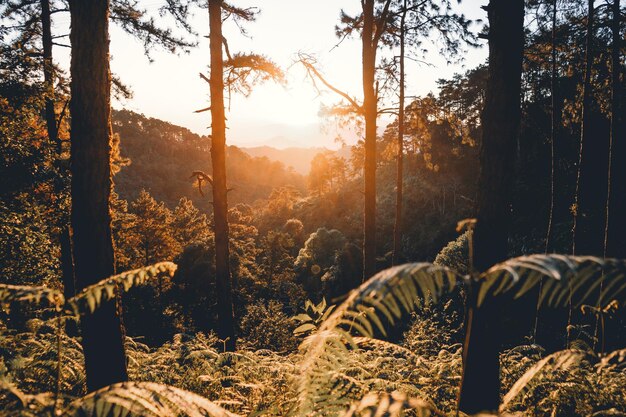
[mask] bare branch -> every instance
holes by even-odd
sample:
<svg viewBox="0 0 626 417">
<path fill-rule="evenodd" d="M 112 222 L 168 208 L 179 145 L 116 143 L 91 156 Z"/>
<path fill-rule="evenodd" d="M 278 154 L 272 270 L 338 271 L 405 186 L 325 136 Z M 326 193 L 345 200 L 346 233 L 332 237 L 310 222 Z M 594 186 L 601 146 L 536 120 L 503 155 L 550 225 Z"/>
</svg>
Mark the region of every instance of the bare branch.
<svg viewBox="0 0 626 417">
<path fill-rule="evenodd" d="M 302 53 L 298 53 L 298 60 L 305 68 L 307 70 L 307 74 L 313 81 L 315 84 L 315 79 L 317 79 L 323 83 L 329 89 L 339 95 L 351 104 L 359 113 L 363 114 L 363 109 L 361 105 L 357 103 L 357 101 L 351 97 L 345 92 L 340 90 L 328 82 L 320 72 L 315 68 L 316 60 L 312 56 Z"/>
</svg>

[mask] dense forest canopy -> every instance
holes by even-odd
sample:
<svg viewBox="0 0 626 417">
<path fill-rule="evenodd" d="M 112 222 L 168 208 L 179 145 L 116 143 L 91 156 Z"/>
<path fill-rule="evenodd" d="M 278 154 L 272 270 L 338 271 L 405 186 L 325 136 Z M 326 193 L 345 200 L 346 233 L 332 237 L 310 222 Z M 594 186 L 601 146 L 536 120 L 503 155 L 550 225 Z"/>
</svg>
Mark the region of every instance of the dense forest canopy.
<svg viewBox="0 0 626 417">
<path fill-rule="evenodd" d="M 129 0 L 4 0 L 0 6 L 0 405 L 8 416 L 60 415 L 91 416 L 250 416 L 463 415 L 626 416 L 626 168 L 624 7 L 619 0 L 491 0 L 482 6 L 466 3 L 460 9 L 450 0 L 366 0 L 343 5 L 334 28 L 338 48 L 358 48 L 361 59 L 350 68 L 361 89 L 357 94 L 334 83 L 320 56 L 300 49 L 289 68 L 283 68 L 263 51 L 240 52 L 238 38 L 253 32 L 262 2 L 163 2 L 157 6 Z M 208 71 L 199 73 L 210 102 L 196 112 L 209 123 L 206 135 L 126 108 L 114 96 L 130 97 L 133 88 L 111 72 L 109 38 L 115 26 L 138 40 L 151 60 L 156 48 L 180 54 L 206 44 Z M 237 147 L 229 140 L 230 115 L 238 112 L 233 96 L 248 96 L 262 84 L 287 85 L 296 67 L 325 100 L 318 116 L 358 136 L 336 148 Z M 434 55 L 453 65 L 481 46 L 489 51 L 488 61 L 436 81 L 436 90 L 415 96 L 412 84 Z M 56 54 L 64 46 L 72 52 L 67 69 Z M 472 21 L 462 11 L 482 8 L 483 21 Z M 60 33 L 60 15 L 71 19 L 70 33 Z"/>
</svg>

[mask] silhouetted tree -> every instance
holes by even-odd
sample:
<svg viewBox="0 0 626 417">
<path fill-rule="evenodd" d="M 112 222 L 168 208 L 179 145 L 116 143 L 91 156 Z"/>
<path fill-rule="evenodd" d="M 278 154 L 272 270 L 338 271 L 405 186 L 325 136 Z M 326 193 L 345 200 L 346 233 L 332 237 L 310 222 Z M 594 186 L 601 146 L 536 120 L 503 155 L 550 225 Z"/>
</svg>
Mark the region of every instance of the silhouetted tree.
<svg viewBox="0 0 626 417">
<path fill-rule="evenodd" d="M 73 232 L 75 275 L 78 289 L 84 288 L 114 274 L 114 255 L 111 228 L 110 198 L 112 185 L 110 160 L 111 148 L 110 99 L 111 77 L 109 67 L 108 0 L 89 1 L 71 0 L 71 31 L 70 38 L 72 46 L 71 71 L 71 165 L 72 181 L 71 192 L 72 200 L 71 221 Z M 127 380 L 126 363 L 119 316 L 117 316 L 114 302 L 108 301 L 93 313 L 84 317 L 81 322 L 88 390 L 92 391 L 114 383 Z"/>
<path fill-rule="evenodd" d="M 222 33 L 222 0 L 209 0 L 210 32 L 210 56 L 211 62 L 210 69 L 211 125 L 211 157 L 213 169 L 213 181 L 212 185 L 215 241 L 215 260 L 218 307 L 218 336 L 225 341 L 228 350 L 235 350 L 236 343 L 234 329 L 234 320 L 229 255 L 229 245 L 228 214 L 225 153 L 226 127 L 224 100 L 224 82 L 222 49 L 224 41 Z"/>
<path fill-rule="evenodd" d="M 484 271 L 494 264 L 508 258 L 508 234 L 510 222 L 510 202 L 518 129 L 520 122 L 521 69 L 523 45 L 524 0 L 491 0 L 487 7 L 489 22 L 489 76 L 482 118 L 483 133 L 480 151 L 480 169 L 478 190 L 477 219 L 473 242 L 474 268 L 479 271 Z M 487 301 L 480 307 L 476 307 L 476 291 L 475 287 L 469 297 L 468 321 L 463 356 L 463 374 L 458 408 L 467 414 L 498 410 L 500 390 L 498 319 L 500 313 L 495 304 Z"/>
<path fill-rule="evenodd" d="M 598 129 L 594 128 L 598 123 L 598 110 L 593 107 L 593 92 L 592 73 L 595 56 L 594 49 L 594 29 L 595 11 L 594 0 L 588 0 L 587 7 L 584 78 L 582 88 L 579 159 L 574 206 L 573 240 L 572 253 L 580 255 L 591 255 L 602 256 L 604 252 L 605 206 L 607 198 L 608 146 L 608 138 L 598 134 Z"/>
</svg>

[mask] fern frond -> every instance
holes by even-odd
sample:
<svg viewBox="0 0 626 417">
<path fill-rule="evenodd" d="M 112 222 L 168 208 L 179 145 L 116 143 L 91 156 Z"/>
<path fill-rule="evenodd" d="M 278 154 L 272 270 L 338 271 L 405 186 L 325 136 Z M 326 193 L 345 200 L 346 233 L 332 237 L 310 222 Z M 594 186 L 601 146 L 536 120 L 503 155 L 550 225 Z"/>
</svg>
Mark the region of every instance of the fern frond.
<svg viewBox="0 0 626 417">
<path fill-rule="evenodd" d="M 414 415 L 418 417 L 427 417 L 435 415 L 444 415 L 436 410 L 433 406 L 422 400 L 409 397 L 405 394 L 395 391 L 391 393 L 372 393 L 368 394 L 359 402 L 351 405 L 349 409 L 340 417 L 376 417 L 380 416 L 391 417 L 397 417 L 404 416 L 407 410 L 412 410 Z"/>
<path fill-rule="evenodd" d="M 85 288 L 78 294 L 67 301 L 67 303 L 76 314 L 83 312 L 94 312 L 102 303 L 114 298 L 115 294 L 116 288 L 120 288 L 125 292 L 136 286 L 142 285 L 153 279 L 163 275 L 173 276 L 177 268 L 176 264 L 169 262 L 161 262 L 156 264 L 129 271 L 104 279 L 97 283 Z"/>
<path fill-rule="evenodd" d="M 568 349 L 567 350 L 559 351 L 547 356 L 536 363 L 521 376 L 514 384 L 504 397 L 501 406 L 501 410 L 506 410 L 509 405 L 520 395 L 530 390 L 545 376 L 558 370 L 566 370 L 577 367 L 585 360 L 593 360 L 593 355 L 588 351 Z"/>
<path fill-rule="evenodd" d="M 414 359 L 419 363 L 421 360 L 421 358 L 410 350 L 400 345 L 386 341 L 378 339 L 363 337 L 354 337 L 353 339 L 356 345 L 360 348 L 366 350 L 370 349 L 374 350 L 375 349 L 383 352 L 387 352 L 393 355 L 397 355 L 405 357 Z"/>
<path fill-rule="evenodd" d="M 58 290 L 42 286 L 24 286 L 4 284 L 0 284 L 0 305 L 4 309 L 8 309 L 11 303 L 16 302 L 26 302 L 38 304 L 44 302 L 58 309 L 65 303 L 64 295 Z"/>
<path fill-rule="evenodd" d="M 515 297 L 520 297 L 538 285 L 543 279 L 543 284 L 540 296 L 540 303 L 555 306 L 563 305 L 571 300 L 573 305 L 579 306 L 593 294 L 599 294 L 599 300 L 608 302 L 614 299 L 623 300 L 626 295 L 626 260 L 618 259 L 604 259 L 588 256 L 571 256 L 553 254 L 549 255 L 530 255 L 511 259 L 494 266 L 478 278 L 483 281 L 477 298 L 480 305 L 488 295 L 498 295 L 504 292 L 515 291 Z"/>
<path fill-rule="evenodd" d="M 338 411 L 346 408 L 348 399 L 344 392 L 351 388 L 341 382 L 343 378 L 335 378 L 349 363 L 348 355 L 350 349 L 359 349 L 353 334 L 372 339 L 376 331 L 386 335 L 385 325 L 391 324 L 423 303 L 436 302 L 443 293 L 453 290 L 464 278 L 447 268 L 426 263 L 415 263 L 402 265 L 382 271 L 353 291 L 348 297 L 319 327 L 317 331 L 303 341 L 300 349 L 306 352 L 300 366 L 298 389 L 297 414 L 302 415 L 314 415 L 319 412 L 329 413 L 331 409 Z"/>
<path fill-rule="evenodd" d="M 78 417 L 110 417 L 122 415 L 130 417 L 180 417 L 184 416 L 195 417 L 240 417 L 213 403 L 205 398 L 193 393 L 170 386 L 148 382 L 126 382 L 112 385 L 92 393 L 73 402 L 69 407 L 67 415 Z"/>
<path fill-rule="evenodd" d="M 617 350 L 608 354 L 603 357 L 598 365 L 598 371 L 603 372 L 609 371 L 618 372 L 622 372 L 626 371 L 626 348 Z"/>
</svg>

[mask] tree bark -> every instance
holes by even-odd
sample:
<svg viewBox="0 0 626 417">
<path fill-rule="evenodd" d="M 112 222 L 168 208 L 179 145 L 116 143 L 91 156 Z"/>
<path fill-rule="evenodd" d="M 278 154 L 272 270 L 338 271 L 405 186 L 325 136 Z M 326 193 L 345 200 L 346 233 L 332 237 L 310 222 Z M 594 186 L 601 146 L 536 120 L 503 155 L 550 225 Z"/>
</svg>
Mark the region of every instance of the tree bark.
<svg viewBox="0 0 626 417">
<path fill-rule="evenodd" d="M 375 81 L 376 47 L 374 40 L 374 6 L 375 0 L 363 0 L 362 57 L 362 77 L 364 97 L 363 106 L 365 125 L 365 137 L 364 144 L 365 150 L 364 173 L 364 225 L 363 258 L 364 265 L 363 274 L 363 282 L 376 273 L 376 172 L 377 98 L 375 88 Z"/>
<path fill-rule="evenodd" d="M 572 232 L 573 241 L 572 253 L 578 255 L 586 255 L 603 256 L 604 252 L 605 216 L 607 195 L 608 171 L 608 138 L 593 134 L 595 130 L 592 125 L 593 121 L 591 74 L 594 57 L 593 49 L 595 8 L 593 0 L 588 0 L 588 8 L 585 67 L 582 104 L 581 127 L 578 170 L 576 186 L 574 220 Z"/>
<path fill-rule="evenodd" d="M 552 237 L 554 217 L 555 205 L 556 166 L 556 132 L 559 119 L 557 110 L 556 89 L 557 67 L 556 40 L 557 8 L 557 1 L 553 0 L 552 5 L 552 20 L 551 43 L 551 119 L 550 142 L 551 163 L 550 172 L 550 201 L 548 223 L 546 235 L 545 248 L 544 253 L 552 252 Z"/>
<path fill-rule="evenodd" d="M 622 87 L 620 53 L 621 44 L 620 29 L 620 0 L 613 0 L 612 42 L 612 65 L 611 82 L 612 88 L 611 103 L 610 150 L 609 154 L 610 172 L 610 197 L 608 205 L 606 233 L 606 255 L 610 257 L 626 258 L 626 210 L 626 165 L 621 161 L 626 155 L 626 138 L 624 134 L 624 111 L 622 107 Z"/>
<path fill-rule="evenodd" d="M 46 92 L 45 103 L 45 116 L 48 136 L 50 141 L 56 145 L 56 151 L 58 160 L 60 160 L 63 152 L 61 139 L 58 136 L 58 130 L 55 107 L 54 72 L 52 54 L 51 13 L 49 0 L 40 0 L 41 10 L 44 84 Z M 75 295 L 74 267 L 72 254 L 70 225 L 65 224 L 66 218 L 62 215 L 58 236 L 60 248 L 60 259 L 62 279 L 66 299 Z M 61 178 L 57 178 L 54 183 L 55 193 L 59 195 L 63 193 L 64 189 Z M 67 322 L 66 329 L 69 333 L 74 333 L 74 329 L 73 322 Z"/>
<path fill-rule="evenodd" d="M 396 201 L 393 248 L 392 265 L 397 265 L 401 256 L 402 236 L 403 188 L 403 161 L 404 139 L 404 112 L 405 90 L 405 23 L 407 11 L 407 1 L 404 0 L 400 24 L 400 50 L 399 65 L 400 69 L 399 82 L 399 99 L 398 122 L 398 130 L 397 145 L 398 149 L 397 160 L 396 187 Z"/>
<path fill-rule="evenodd" d="M 51 14 L 49 0 L 40 0 L 41 10 L 42 35 L 43 57 L 43 61 L 44 83 L 46 92 L 45 103 L 45 114 L 47 130 L 50 141 L 56 144 L 57 148 L 57 154 L 61 155 L 62 151 L 61 142 L 58 137 L 58 131 L 55 112 L 54 87 L 54 70 L 52 56 Z"/>
<path fill-rule="evenodd" d="M 111 80 L 109 67 L 108 0 L 70 0 L 72 57 L 71 62 L 71 164 L 72 184 L 71 189 L 72 203 L 71 222 L 72 226 L 76 284 L 79 290 L 114 274 L 114 256 L 111 229 L 111 217 L 109 203 L 112 184 L 110 164 L 111 142 L 110 107 L 110 92 Z M 109 301 L 94 312 L 83 317 L 81 322 L 88 390 L 92 391 L 111 384 L 127 380 L 126 363 L 120 323 L 113 301 Z"/>
<path fill-rule="evenodd" d="M 212 137 L 211 153 L 213 172 L 213 182 L 212 186 L 215 230 L 215 257 L 218 309 L 218 323 L 217 328 L 219 339 L 226 340 L 225 345 L 227 350 L 234 351 L 236 347 L 236 342 L 234 330 L 234 321 L 229 254 L 229 236 L 225 156 L 226 149 L 225 140 L 226 125 L 225 120 L 222 46 L 223 45 L 221 12 L 222 6 L 222 0 L 209 0 L 210 34 L 210 81 L 212 129 Z"/>
<path fill-rule="evenodd" d="M 474 265 L 477 271 L 483 271 L 507 258 L 510 217 L 510 193 L 513 183 L 517 137 L 520 119 L 521 71 L 522 67 L 524 0 L 491 0 L 488 7 L 489 27 L 489 81 L 487 85 L 485 104 L 482 115 L 483 135 L 480 150 L 480 169 L 478 193 L 477 222 L 473 238 Z M 477 284 L 470 292 L 465 344 L 463 355 L 463 375 L 459 400 L 459 409 L 469 415 L 483 411 L 497 412 L 500 400 L 499 361 L 499 310 L 496 301 L 488 298 L 480 307 L 476 307 L 476 295 L 481 284 Z"/>
</svg>

